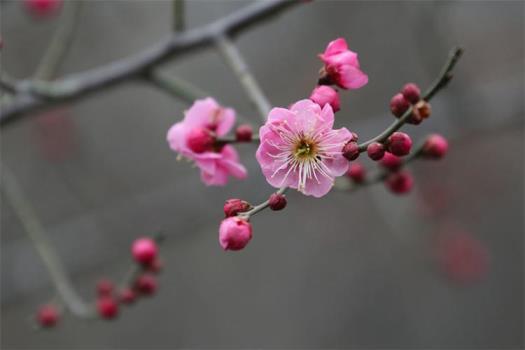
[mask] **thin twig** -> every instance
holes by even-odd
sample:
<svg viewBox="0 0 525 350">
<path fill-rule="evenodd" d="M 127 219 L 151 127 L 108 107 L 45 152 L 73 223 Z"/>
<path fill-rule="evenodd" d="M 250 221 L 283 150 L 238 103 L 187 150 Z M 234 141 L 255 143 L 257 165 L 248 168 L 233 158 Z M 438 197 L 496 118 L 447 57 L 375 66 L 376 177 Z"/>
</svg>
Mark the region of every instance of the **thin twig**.
<svg viewBox="0 0 525 350">
<path fill-rule="evenodd" d="M 249 211 L 240 213 L 238 216 L 247 220 L 252 216 L 265 209 L 269 206 L 269 199 L 255 206 L 250 210 Z M 280 194 L 285 194 L 288 189 L 288 187 L 282 187 L 275 193 Z"/>
<path fill-rule="evenodd" d="M 451 51 L 450 55 L 439 76 L 433 84 L 422 97 L 423 100 L 428 101 L 438 92 L 446 86 L 452 78 L 452 71 L 464 51 L 461 48 L 457 47 L 452 50 Z M 370 143 L 377 142 L 384 143 L 388 138 L 391 135 L 402 127 L 410 117 L 412 113 L 412 107 L 410 107 L 400 118 L 393 123 L 379 135 L 363 143 L 359 144 L 359 148 L 360 152 L 364 152 Z"/>
<path fill-rule="evenodd" d="M 184 31 L 186 26 L 185 21 L 185 1 L 183 0 L 172 0 L 173 22 L 173 29 L 176 33 Z"/>
<path fill-rule="evenodd" d="M 189 104 L 192 104 L 195 100 L 203 98 L 210 95 L 188 82 L 175 76 L 170 76 L 158 70 L 153 70 L 145 76 L 149 81 L 159 88 Z"/>
<path fill-rule="evenodd" d="M 249 69 L 241 54 L 233 42 L 226 35 L 218 35 L 217 37 L 216 44 L 227 64 L 230 66 L 245 90 L 252 103 L 257 110 L 264 123 L 266 121 L 268 113 L 271 109 L 271 105 Z"/>
<path fill-rule="evenodd" d="M 93 316 L 94 310 L 88 306 L 76 292 L 66 273 L 64 268 L 59 259 L 57 254 L 48 240 L 43 226 L 28 201 L 25 197 L 15 177 L 4 161 L 2 171 L 2 189 L 22 225 L 42 259 L 53 282 L 56 290 L 70 312 L 76 316 L 84 318 Z"/>
<path fill-rule="evenodd" d="M 233 37 L 241 32 L 266 20 L 288 8 L 300 3 L 299 1 L 278 0 L 259 1 L 243 8 L 228 16 L 202 27 L 171 36 L 158 42 L 151 47 L 139 53 L 84 72 L 69 75 L 52 83 L 40 84 L 34 88 L 32 93 L 17 94 L 17 97 L 0 111 L 0 125 L 5 125 L 34 110 L 78 98 L 82 98 L 92 93 L 97 92 L 137 77 L 156 66 L 172 58 L 177 58 L 194 51 L 214 44 L 217 34 L 222 34 Z"/>
</svg>

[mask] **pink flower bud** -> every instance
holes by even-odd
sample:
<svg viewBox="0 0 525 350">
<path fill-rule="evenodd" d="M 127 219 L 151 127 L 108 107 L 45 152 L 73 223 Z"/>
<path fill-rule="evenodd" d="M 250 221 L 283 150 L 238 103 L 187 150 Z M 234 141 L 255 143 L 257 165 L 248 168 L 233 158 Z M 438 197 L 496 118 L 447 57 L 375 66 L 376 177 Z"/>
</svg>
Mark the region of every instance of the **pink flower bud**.
<svg viewBox="0 0 525 350">
<path fill-rule="evenodd" d="M 287 204 L 287 200 L 283 194 L 274 193 L 270 195 L 269 200 L 269 208 L 275 211 L 281 210 L 285 208 Z"/>
<path fill-rule="evenodd" d="M 244 248 L 252 238 L 252 228 L 251 224 L 247 221 L 243 219 L 236 217 L 230 217 L 222 220 L 219 230 L 219 240 L 221 247 L 225 250 L 240 250 Z"/>
<path fill-rule="evenodd" d="M 422 150 L 422 154 L 427 157 L 431 158 L 438 159 L 442 158 L 447 152 L 448 148 L 448 143 L 446 139 L 442 136 L 438 134 L 431 134 L 426 140 Z"/>
<path fill-rule="evenodd" d="M 249 142 L 253 139 L 252 138 L 253 131 L 251 126 L 247 124 L 242 124 L 244 125 L 239 125 L 236 129 L 235 133 L 236 135 L 236 140 L 240 142 Z"/>
<path fill-rule="evenodd" d="M 410 137 L 406 134 L 402 132 L 394 132 L 388 139 L 387 145 L 388 147 L 388 151 L 393 154 L 397 156 L 404 156 L 410 153 L 410 150 L 412 145 L 412 141 Z"/>
<path fill-rule="evenodd" d="M 114 286 L 113 282 L 107 279 L 102 279 L 97 282 L 96 288 L 98 297 L 99 296 L 108 296 L 112 294 L 114 287 Z"/>
<path fill-rule="evenodd" d="M 62 5 L 62 0 L 24 0 L 24 4 L 26 9 L 32 14 L 36 16 L 42 17 L 54 14 Z"/>
<path fill-rule="evenodd" d="M 188 148 L 192 150 L 193 152 L 197 153 L 201 153 L 212 150 L 213 145 L 215 141 L 215 139 L 209 130 L 204 128 L 193 128 L 189 133 L 186 140 Z"/>
<path fill-rule="evenodd" d="M 420 90 L 418 86 L 414 83 L 409 83 L 404 86 L 402 90 L 402 94 L 407 101 L 408 101 L 412 104 L 416 104 L 420 99 Z"/>
<path fill-rule="evenodd" d="M 45 327 L 47 328 L 55 326 L 58 322 L 60 317 L 59 313 L 55 306 L 50 304 L 48 304 L 40 307 L 37 312 L 36 316 L 36 320 L 41 327 Z"/>
<path fill-rule="evenodd" d="M 388 189 L 392 192 L 396 194 L 404 194 L 409 192 L 412 188 L 413 184 L 413 180 L 412 176 L 409 172 L 403 171 L 392 173 L 386 178 L 385 183 Z"/>
<path fill-rule="evenodd" d="M 380 165 L 392 171 L 396 171 L 397 170 L 401 167 L 402 163 L 402 159 L 388 152 L 385 152 L 384 156 L 379 163 L 380 163 Z"/>
<path fill-rule="evenodd" d="M 225 203 L 223 209 L 224 209 L 225 217 L 229 217 L 238 215 L 239 213 L 247 211 L 251 209 L 252 207 L 249 203 L 243 200 L 239 199 L 228 199 Z"/>
<path fill-rule="evenodd" d="M 351 162 L 349 169 L 346 175 L 356 183 L 362 183 L 365 179 L 366 172 L 365 168 L 361 163 L 357 162 L 353 162 L 352 164 Z"/>
<path fill-rule="evenodd" d="M 407 111 L 410 106 L 410 104 L 404 97 L 401 93 L 397 93 L 399 94 L 394 95 L 391 100 L 390 103 L 390 109 L 393 115 L 399 118 Z"/>
<path fill-rule="evenodd" d="M 148 296 L 152 295 L 156 292 L 157 288 L 157 283 L 156 279 L 153 275 L 149 274 L 142 274 L 136 279 L 135 284 L 134 286 L 137 291 L 143 295 L 147 295 Z"/>
<path fill-rule="evenodd" d="M 146 265 L 150 264 L 156 257 L 158 252 L 158 248 L 156 243 L 152 238 L 143 237 L 145 238 L 140 238 L 134 241 L 132 247 L 132 253 L 133 257 L 138 263 Z"/>
<path fill-rule="evenodd" d="M 322 108 L 327 104 L 331 106 L 334 112 L 340 111 L 340 103 L 339 96 L 337 91 L 331 87 L 326 85 L 322 85 L 315 87 L 310 96 L 310 100 L 317 104 Z"/>
<path fill-rule="evenodd" d="M 357 142 L 352 141 L 345 144 L 345 145 L 342 150 L 342 154 L 347 160 L 352 161 L 358 158 L 360 153 L 359 148 Z"/>
<path fill-rule="evenodd" d="M 130 288 L 123 288 L 119 293 L 119 301 L 124 304 L 130 304 L 134 303 L 137 297 L 137 296 L 134 290 Z"/>
<path fill-rule="evenodd" d="M 118 305 L 118 304 L 112 297 L 104 296 L 103 297 L 99 297 L 97 301 L 97 310 L 100 316 L 104 319 L 110 320 L 116 318 L 118 315 L 119 310 Z"/>
<path fill-rule="evenodd" d="M 385 153 L 385 150 L 384 145 L 378 142 L 373 142 L 367 146 L 367 153 L 370 158 L 375 161 L 380 160 L 382 159 Z"/>
</svg>

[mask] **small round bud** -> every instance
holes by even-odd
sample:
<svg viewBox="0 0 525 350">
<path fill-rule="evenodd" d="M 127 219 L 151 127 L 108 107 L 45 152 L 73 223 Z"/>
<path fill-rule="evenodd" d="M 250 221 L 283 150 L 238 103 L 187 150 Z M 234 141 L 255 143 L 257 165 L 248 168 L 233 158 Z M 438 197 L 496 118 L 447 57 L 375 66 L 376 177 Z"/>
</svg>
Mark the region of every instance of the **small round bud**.
<svg viewBox="0 0 525 350">
<path fill-rule="evenodd" d="M 252 140 L 253 130 L 251 126 L 247 124 L 242 124 L 237 127 L 235 131 L 236 139 L 237 141 L 242 142 L 249 142 Z"/>
<path fill-rule="evenodd" d="M 140 238 L 134 241 L 132 247 L 132 253 L 133 257 L 138 263 L 146 265 L 150 264 L 157 256 L 158 252 L 158 248 L 156 243 L 152 238 L 143 237 L 145 238 Z"/>
<path fill-rule="evenodd" d="M 36 320 L 40 326 L 48 328 L 53 327 L 58 323 L 60 317 L 59 313 L 57 309 L 54 305 L 48 304 L 49 305 L 44 305 L 39 308 L 36 315 Z"/>
<path fill-rule="evenodd" d="M 387 146 L 389 152 L 397 156 L 404 156 L 410 153 L 410 150 L 412 146 L 412 141 L 410 137 L 406 134 L 402 132 L 394 132 L 388 139 Z"/>
<path fill-rule="evenodd" d="M 357 162 L 353 162 L 352 164 L 351 162 L 349 169 L 346 175 L 356 183 L 362 183 L 365 179 L 366 172 L 365 168 L 361 163 Z"/>
<path fill-rule="evenodd" d="M 327 104 L 331 106 L 334 112 L 340 111 L 340 103 L 339 96 L 337 91 L 331 87 L 326 85 L 322 85 L 315 87 L 310 96 L 310 100 L 317 104 L 322 108 Z"/>
<path fill-rule="evenodd" d="M 107 279 L 102 279 L 97 282 L 96 288 L 98 297 L 99 296 L 110 296 L 113 292 L 114 286 L 113 282 Z"/>
<path fill-rule="evenodd" d="M 427 102 L 423 100 L 420 100 L 414 107 L 415 110 L 418 116 L 419 114 L 420 118 L 424 119 L 428 118 L 431 114 L 431 105 Z"/>
<path fill-rule="evenodd" d="M 367 146 L 367 153 L 370 158 L 375 161 L 381 160 L 385 154 L 385 150 L 384 145 L 378 142 L 373 142 Z"/>
<path fill-rule="evenodd" d="M 219 230 L 219 242 L 221 246 L 224 250 L 241 250 L 248 244 L 252 237 L 252 228 L 251 224 L 247 221 L 243 219 L 236 217 L 230 217 L 222 220 Z"/>
<path fill-rule="evenodd" d="M 401 167 L 402 163 L 402 159 L 388 152 L 385 152 L 384 157 L 379 161 L 380 165 L 392 171 L 396 171 L 397 170 Z"/>
<path fill-rule="evenodd" d="M 418 86 L 414 83 L 409 83 L 404 86 L 402 90 L 402 94 L 407 101 L 408 101 L 412 104 L 416 104 L 420 99 L 420 90 Z"/>
<path fill-rule="evenodd" d="M 447 153 L 448 147 L 448 143 L 446 139 L 442 136 L 438 134 L 431 134 L 426 140 L 423 146 L 422 153 L 425 156 L 430 158 L 439 159 L 443 157 Z"/>
<path fill-rule="evenodd" d="M 53 14 L 60 8 L 62 4 L 62 0 L 24 0 L 24 5 L 27 11 L 34 15 L 39 17 L 43 17 L 48 16 Z"/>
<path fill-rule="evenodd" d="M 97 301 L 97 310 L 101 318 L 109 320 L 113 319 L 117 317 L 119 311 L 118 304 L 114 299 L 110 297 L 105 296 L 103 297 L 99 297 Z"/>
<path fill-rule="evenodd" d="M 409 172 L 403 171 L 392 173 L 386 178 L 385 183 L 387 187 L 392 193 L 399 194 L 404 194 L 409 192 L 412 188 L 413 184 L 413 180 L 412 176 Z"/>
<path fill-rule="evenodd" d="M 161 272 L 164 266 L 163 262 L 158 258 L 155 258 L 151 263 L 147 265 L 147 271 L 153 273 L 153 274 L 157 274 Z"/>
<path fill-rule="evenodd" d="M 156 279 L 153 275 L 149 274 L 142 274 L 136 279 L 135 284 L 135 288 L 140 294 L 149 296 L 154 294 L 156 292 L 157 288 L 157 283 Z"/>
<path fill-rule="evenodd" d="M 406 122 L 409 124 L 415 125 L 419 125 L 423 120 L 423 119 L 419 113 L 416 108 L 414 108 L 410 116 L 407 120 Z"/>
<path fill-rule="evenodd" d="M 352 161 L 358 158 L 360 153 L 359 148 L 357 142 L 351 141 L 350 141 L 343 147 L 342 152 L 343 155 L 347 160 Z"/>
<path fill-rule="evenodd" d="M 393 115 L 399 118 L 409 109 L 410 105 L 410 104 L 401 93 L 397 93 L 399 94 L 394 95 L 391 100 L 390 103 L 390 109 Z"/>
<path fill-rule="evenodd" d="M 211 150 L 215 141 L 215 139 L 209 130 L 204 128 L 193 128 L 189 133 L 186 140 L 188 148 L 196 153 L 202 153 Z"/>
<path fill-rule="evenodd" d="M 247 211 L 251 209 L 252 207 L 249 203 L 243 200 L 239 199 L 228 199 L 225 203 L 223 209 L 224 209 L 225 217 L 230 217 L 238 215 L 239 213 Z"/>
<path fill-rule="evenodd" d="M 287 204 L 287 200 L 283 194 L 274 193 L 270 195 L 269 200 L 269 208 L 275 211 L 281 210 L 285 208 Z"/>
<path fill-rule="evenodd" d="M 120 291 L 119 292 L 119 299 L 120 303 L 125 304 L 131 304 L 135 302 L 137 297 L 136 293 L 133 289 L 129 288 L 125 288 Z"/>
</svg>

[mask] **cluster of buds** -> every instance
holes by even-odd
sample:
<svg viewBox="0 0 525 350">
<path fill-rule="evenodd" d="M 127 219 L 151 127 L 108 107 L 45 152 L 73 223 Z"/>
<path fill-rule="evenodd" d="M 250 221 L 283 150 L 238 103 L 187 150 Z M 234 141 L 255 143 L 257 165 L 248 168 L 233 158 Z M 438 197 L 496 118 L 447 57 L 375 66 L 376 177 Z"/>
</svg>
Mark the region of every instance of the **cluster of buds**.
<svg viewBox="0 0 525 350">
<path fill-rule="evenodd" d="M 445 155 L 448 149 L 448 144 L 446 139 L 440 135 L 436 134 L 428 136 L 423 145 L 413 152 L 412 147 L 413 143 L 410 136 L 403 132 L 394 132 L 383 142 L 374 141 L 368 144 L 366 151 L 370 160 L 378 162 L 383 171 L 377 178 L 383 179 L 387 188 L 394 194 L 404 194 L 411 191 L 414 181 L 412 175 L 401 167 L 407 162 L 406 156 L 439 159 Z M 413 83 L 408 83 L 403 87 L 402 91 L 393 97 L 390 104 L 391 111 L 398 118 L 402 117 L 409 109 L 411 105 L 414 107 L 407 121 L 416 124 L 430 115 L 430 105 L 425 101 L 421 99 L 419 87 Z M 353 140 L 344 146 L 343 154 L 351 163 L 347 175 L 354 184 L 362 184 L 366 182 L 366 169 L 361 163 L 355 162 L 361 151 L 357 142 Z"/>
<path fill-rule="evenodd" d="M 105 320 L 110 320 L 114 319 L 119 315 L 120 309 L 120 305 L 129 305 L 135 303 L 139 297 L 154 295 L 157 290 L 158 286 L 156 275 L 162 270 L 163 264 L 159 257 L 159 250 L 157 242 L 153 239 L 148 237 L 143 237 L 134 241 L 131 248 L 132 257 L 136 265 L 133 270 L 132 278 L 127 278 L 121 286 L 117 286 L 112 280 L 105 278 L 100 279 L 96 284 L 96 299 L 95 306 L 98 317 Z M 36 315 L 36 320 L 39 326 L 46 328 L 54 327 L 59 322 L 61 315 L 61 307 L 53 304 L 46 304 L 39 308 Z"/>
</svg>

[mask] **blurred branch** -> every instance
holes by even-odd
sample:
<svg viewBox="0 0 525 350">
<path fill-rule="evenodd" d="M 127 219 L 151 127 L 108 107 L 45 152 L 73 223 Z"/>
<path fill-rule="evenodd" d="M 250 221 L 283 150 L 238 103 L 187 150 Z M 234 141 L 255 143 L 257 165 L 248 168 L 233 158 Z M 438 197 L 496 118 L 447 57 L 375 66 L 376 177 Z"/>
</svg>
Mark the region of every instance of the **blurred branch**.
<svg viewBox="0 0 525 350">
<path fill-rule="evenodd" d="M 94 310 L 82 300 L 75 290 L 65 271 L 65 270 L 52 246 L 48 240 L 44 228 L 27 199 L 25 198 L 16 178 L 4 162 L 2 168 L 2 189 L 7 199 L 20 221 L 22 225 L 42 259 L 53 282 L 57 292 L 70 312 L 78 317 L 90 317 L 94 315 Z"/>
<path fill-rule="evenodd" d="M 56 73 L 66 54 L 73 40 L 79 20 L 80 11 L 82 6 L 82 1 L 78 0 L 74 1 L 66 1 L 56 30 L 46 51 L 38 66 L 34 75 L 34 79 L 45 80 L 51 80 Z"/>
<path fill-rule="evenodd" d="M 183 0 L 172 0 L 173 18 L 173 28 L 174 32 L 183 32 L 185 29 L 185 1 Z"/>
<path fill-rule="evenodd" d="M 169 76 L 168 74 L 160 72 L 159 70 L 155 70 L 145 75 L 146 79 L 154 85 L 172 95 L 180 99 L 188 104 L 192 104 L 195 100 L 203 98 L 209 95 L 189 82 L 174 76 Z"/>
<path fill-rule="evenodd" d="M 149 48 L 139 53 L 84 72 L 70 75 L 51 83 L 33 82 L 30 92 L 17 95 L 12 102 L 1 108 L 0 115 L 0 125 L 5 125 L 34 110 L 86 96 L 134 78 L 173 57 L 179 58 L 188 53 L 214 44 L 218 34 L 233 37 L 245 30 L 298 3 L 300 1 L 277 0 L 268 0 L 254 3 L 208 25 L 179 34 L 171 36 L 158 42 Z"/>
<path fill-rule="evenodd" d="M 445 64 L 440 74 L 430 88 L 423 94 L 422 99 L 428 102 L 437 93 L 448 85 L 453 76 L 452 71 L 461 56 L 463 52 L 462 48 L 457 47 L 452 49 L 450 53 L 449 58 Z M 384 143 L 388 138 L 391 135 L 402 127 L 410 117 L 412 113 L 412 106 L 406 112 L 379 135 L 363 143 L 359 144 L 359 148 L 360 152 L 364 152 L 370 143 L 377 142 Z"/>
<path fill-rule="evenodd" d="M 260 87 L 250 71 L 242 55 L 232 41 L 225 35 L 218 35 L 217 37 L 216 44 L 227 64 L 231 67 L 247 94 L 256 109 L 260 115 L 263 122 L 266 121 L 268 113 L 271 109 L 271 105 Z"/>
</svg>

